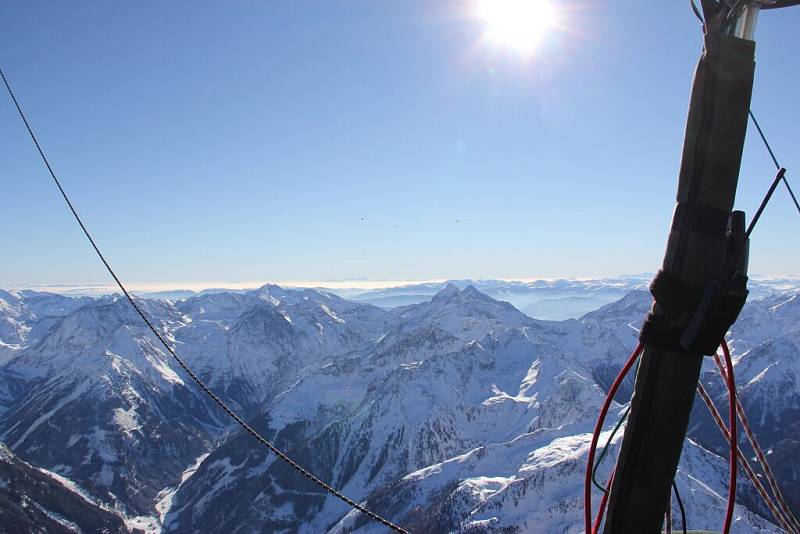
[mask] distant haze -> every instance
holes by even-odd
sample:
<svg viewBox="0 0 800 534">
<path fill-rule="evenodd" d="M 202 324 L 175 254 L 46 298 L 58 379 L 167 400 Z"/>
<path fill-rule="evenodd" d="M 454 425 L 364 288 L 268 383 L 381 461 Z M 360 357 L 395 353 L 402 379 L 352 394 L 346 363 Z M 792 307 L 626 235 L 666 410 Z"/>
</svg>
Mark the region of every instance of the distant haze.
<svg viewBox="0 0 800 534">
<path fill-rule="evenodd" d="M 387 310 L 428 301 L 447 284 L 452 284 L 461 289 L 471 286 L 498 300 L 507 302 L 531 317 L 546 320 L 562 320 L 579 317 L 622 297 L 630 291 L 646 289 L 653 275 L 645 273 L 607 278 L 572 278 L 520 280 L 478 279 L 403 281 L 350 280 L 346 281 L 288 281 L 275 284 L 287 288 L 312 288 L 321 289 L 360 303 L 370 304 Z M 197 284 L 131 284 L 129 288 L 141 297 L 152 299 L 168 299 L 173 301 L 190 298 L 201 293 L 237 292 L 242 293 L 267 285 L 259 282 L 220 282 Z M 750 300 L 758 299 L 776 290 L 800 290 L 800 279 L 788 277 L 753 277 L 750 282 Z M 35 286 L 28 289 L 58 293 L 73 296 L 96 296 L 120 292 L 117 287 L 103 284 L 90 286 Z"/>
</svg>

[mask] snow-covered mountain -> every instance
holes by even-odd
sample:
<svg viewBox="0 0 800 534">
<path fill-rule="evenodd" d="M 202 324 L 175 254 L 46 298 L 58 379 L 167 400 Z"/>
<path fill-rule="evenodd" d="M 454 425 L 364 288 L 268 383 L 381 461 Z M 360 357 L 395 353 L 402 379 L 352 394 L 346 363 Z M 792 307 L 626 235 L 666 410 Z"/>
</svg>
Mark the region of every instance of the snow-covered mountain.
<svg viewBox="0 0 800 534">
<path fill-rule="evenodd" d="M 90 297 L 71 298 L 51 293 L 44 293 L 27 290 L 15 291 L 5 291 L 0 288 L 0 364 L 4 363 L 14 355 L 15 351 L 34 344 L 40 340 L 58 319 L 93 301 Z"/>
<path fill-rule="evenodd" d="M 545 280 L 537 280 L 528 282 L 491 280 L 454 280 L 442 283 L 421 283 L 355 293 L 349 297 L 356 301 L 369 303 L 386 308 L 423 303 L 427 301 L 449 284 L 461 289 L 472 287 L 495 299 L 509 303 L 532 317 L 548 320 L 561 320 L 569 318 L 576 318 L 587 312 L 618 299 L 632 289 L 646 288 L 651 277 L 647 275 L 629 277 L 589 280 L 569 280 L 565 279 Z"/>
<path fill-rule="evenodd" d="M 206 450 L 222 429 L 208 402 L 175 371 L 164 352 L 139 321 L 127 302 L 102 300 L 82 307 L 58 320 L 40 342 L 19 351 L 0 371 L 0 378 L 9 392 L 8 408 L 0 420 L 3 439 L 15 452 L 31 463 L 69 477 L 78 482 L 93 495 L 110 504 L 134 513 L 150 512 L 155 495 L 183 471 L 188 461 Z M 141 304 L 164 330 L 179 323 L 181 317 L 165 303 L 146 301 Z"/>
<path fill-rule="evenodd" d="M 164 488 L 176 482 L 189 464 L 211 448 L 229 424 L 220 411 L 189 382 L 123 299 L 66 299 L 50 314 L 40 319 L 36 305 L 53 298 L 31 293 L 21 295 L 17 309 L 36 309 L 29 332 L 44 331 L 43 323 L 50 326 L 39 340 L 24 336 L 0 371 L 0 389 L 5 409 L 0 416 L 0 433 L 13 450 L 35 464 L 74 479 L 96 497 L 133 515 L 152 513 L 154 500 Z M 139 302 L 170 342 L 208 382 L 247 414 L 296 381 L 302 373 L 333 353 L 349 351 L 383 331 L 389 313 L 371 306 L 351 303 L 333 295 L 311 290 L 292 292 L 271 285 L 246 294 L 211 294 L 178 302 L 145 300 Z"/>
<path fill-rule="evenodd" d="M 386 308 L 422 303 L 428 300 L 448 284 L 452 284 L 461 289 L 471 286 L 497 300 L 508 302 L 531 317 L 547 320 L 562 320 L 579 317 L 604 305 L 617 300 L 635 289 L 647 289 L 653 274 L 641 274 L 622 277 L 594 279 L 547 279 L 528 281 L 508 281 L 487 279 L 469 280 L 455 280 L 439 283 L 421 283 L 364 291 L 351 290 L 341 291 L 341 295 L 356 301 L 369 303 Z M 752 298 L 760 298 L 774 293 L 800 290 L 800 280 L 789 278 L 766 278 L 752 277 L 749 285 Z"/>
<path fill-rule="evenodd" d="M 388 310 L 316 290 L 292 290 L 270 285 L 251 291 L 202 293 L 179 300 L 140 300 L 166 338 L 200 375 L 263 433 L 325 480 L 414 531 L 527 532 L 577 532 L 581 529 L 582 479 L 589 437 L 604 391 L 636 343 L 637 329 L 651 301 L 648 292 L 627 287 L 623 297 L 579 318 L 560 321 L 539 321 L 469 285 L 448 284 L 423 302 Z M 29 292 L 2 292 L 0 298 L 2 364 L 0 368 L 0 437 L 24 460 L 74 481 L 95 499 L 155 530 L 189 532 L 201 529 L 233 531 L 380 531 L 282 464 L 248 436 L 237 431 L 198 391 L 140 323 L 126 302 L 115 297 L 73 298 Z M 800 492 L 796 469 L 790 459 L 800 451 L 786 429 L 786 416 L 797 422 L 799 294 L 784 284 L 763 291 L 766 297 L 749 303 L 732 333 L 739 381 L 754 423 L 782 474 L 794 476 L 786 488 L 795 499 Z M 717 528 L 722 514 L 727 472 L 723 448 L 713 435 L 698 431 L 686 448 L 678 477 L 692 528 Z M 776 528 L 754 513 L 764 513 L 745 483 L 736 527 L 739 532 L 776 532 Z M 703 377 L 721 403 L 723 393 L 710 370 Z M 622 408 L 620 403 L 609 417 L 609 429 Z M 629 388 L 616 397 L 623 404 L 631 393 Z"/>
<path fill-rule="evenodd" d="M 649 303 L 644 294 L 635 294 L 583 320 L 554 323 L 535 321 L 469 287 L 462 291 L 451 285 L 441 290 L 430 302 L 396 310 L 403 320 L 398 329 L 417 343 L 395 345 L 393 331 L 363 350 L 319 369 L 276 398 L 264 413 L 263 430 L 355 499 L 365 499 L 377 510 L 416 532 L 449 530 L 490 532 L 513 526 L 525 531 L 580 531 L 582 477 L 589 434 L 604 394 L 594 379 L 614 352 L 617 366 L 635 340 L 636 331 L 628 326 L 633 312 L 640 318 Z M 239 530 L 380 531 L 377 526 L 348 512 L 345 506 L 304 481 L 255 447 L 243 434 L 211 454 L 191 480 L 174 496 L 175 511 L 167 518 L 167 530 L 190 531 L 202 524 Z M 678 479 L 685 493 L 694 497 L 692 527 L 716 527 L 724 509 L 725 460 L 694 444 Z M 776 531 L 770 524 L 742 508 L 737 532 Z M 411 325 L 425 330 L 416 334 Z M 381 354 L 378 366 L 374 354 Z"/>
<path fill-rule="evenodd" d="M 130 531 L 123 520 L 113 511 L 105 509 L 71 488 L 69 483 L 59 479 L 57 475 L 38 469 L 23 461 L 11 452 L 5 444 L 0 443 L 0 531 L 11 534 L 24 534 L 33 532 L 64 533 L 85 532 L 126 533 Z"/>
<path fill-rule="evenodd" d="M 185 352 L 200 375 L 208 378 L 210 385 L 246 409 L 255 409 L 285 389 L 305 372 L 331 356 L 349 351 L 382 334 L 395 319 L 389 312 L 370 305 L 353 303 L 330 293 L 310 289 L 294 291 L 268 285 L 254 291 L 242 294 L 228 293 L 206 294 L 176 302 L 173 307 L 186 317 L 185 324 L 174 331 L 178 350 Z"/>
</svg>

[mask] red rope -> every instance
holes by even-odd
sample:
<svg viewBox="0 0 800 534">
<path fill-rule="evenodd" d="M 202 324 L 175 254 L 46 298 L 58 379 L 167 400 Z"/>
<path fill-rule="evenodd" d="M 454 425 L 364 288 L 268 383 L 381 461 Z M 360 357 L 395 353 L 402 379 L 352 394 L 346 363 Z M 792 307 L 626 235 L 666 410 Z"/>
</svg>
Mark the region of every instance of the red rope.
<svg viewBox="0 0 800 534">
<path fill-rule="evenodd" d="M 598 441 L 606 417 L 618 389 L 627 374 L 643 350 L 641 342 L 633 352 L 612 384 L 605 399 L 596 423 L 589 449 L 584 487 L 584 512 L 585 530 L 587 534 L 596 534 L 599 529 L 610 492 L 605 493 L 602 498 L 593 524 L 591 514 L 591 476 Z M 733 513 L 735 504 L 738 460 L 741 453 L 738 448 L 736 419 L 737 413 L 737 404 L 733 365 L 727 344 L 723 339 L 722 348 L 728 372 L 723 373 L 729 394 L 729 428 L 725 428 L 730 446 L 729 465 L 730 473 L 727 508 L 723 528 L 723 534 L 729 534 L 732 524 Z M 613 480 L 613 475 L 608 484 L 609 490 Z M 701 396 L 707 397 L 702 391 Z"/>
<path fill-rule="evenodd" d="M 800 533 L 800 524 L 783 497 L 783 494 L 763 451 L 755 437 L 740 400 L 737 395 L 736 402 L 736 408 L 739 420 L 746 436 L 756 454 L 756 458 L 767 479 L 768 483 L 777 503 L 783 519 L 791 527 L 783 526 L 790 532 L 796 532 Z M 718 369 L 724 379 L 727 375 L 722 362 L 716 353 L 714 359 Z M 780 519 L 776 514 L 776 519 Z"/>
<path fill-rule="evenodd" d="M 739 462 L 746 474 L 769 509 L 780 526 L 788 532 L 792 532 L 792 529 L 780 513 L 777 505 L 773 502 L 771 497 L 767 492 L 760 479 L 750 465 L 748 460 L 740 449 L 738 455 Z M 725 441 L 729 443 L 730 437 L 728 430 L 723 421 L 722 417 L 702 384 L 698 383 L 697 391 L 704 402 L 721 433 Z"/>
<path fill-rule="evenodd" d="M 735 502 L 737 478 L 738 435 L 737 430 L 736 407 L 736 393 L 733 366 L 728 346 L 724 339 L 721 343 L 727 369 L 726 379 L 729 395 L 729 409 L 730 455 L 729 459 L 730 469 L 730 476 L 727 508 L 723 530 L 723 534 L 728 534 L 732 525 L 732 519 Z"/>
<path fill-rule="evenodd" d="M 614 476 L 612 472 L 612 475 L 609 480 L 606 486 L 606 491 L 603 493 L 593 525 L 592 530 L 593 534 L 599 532 L 599 529 L 607 503 L 610 493 L 611 486 L 613 483 Z"/>
<path fill-rule="evenodd" d="M 604 494 L 598 514 L 596 529 L 592 529 L 591 504 L 591 487 L 592 473 L 597 445 L 604 421 L 619 387 L 627 374 L 643 350 L 643 345 L 640 343 L 634 350 L 611 386 L 605 399 L 596 423 L 589 450 L 584 488 L 584 510 L 585 528 L 587 534 L 595 534 L 599 528 L 599 524 L 602 519 L 603 510 L 609 494 Z"/>
</svg>

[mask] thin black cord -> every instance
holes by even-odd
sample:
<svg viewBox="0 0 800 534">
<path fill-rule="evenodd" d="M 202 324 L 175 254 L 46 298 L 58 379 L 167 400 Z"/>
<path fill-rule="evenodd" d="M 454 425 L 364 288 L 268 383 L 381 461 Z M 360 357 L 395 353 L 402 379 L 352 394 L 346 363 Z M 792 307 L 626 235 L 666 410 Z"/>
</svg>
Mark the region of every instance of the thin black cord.
<svg viewBox="0 0 800 534">
<path fill-rule="evenodd" d="M 609 492 L 606 488 L 597 482 L 596 477 L 597 471 L 604 458 L 607 454 L 611 442 L 618 431 L 629 415 L 630 409 L 630 404 L 628 406 L 620 417 L 608 438 L 604 447 L 594 465 L 592 472 L 592 481 L 594 485 L 604 493 Z"/>
<path fill-rule="evenodd" d="M 595 463 L 592 474 L 592 481 L 595 486 L 603 492 L 607 493 L 606 488 L 599 484 L 596 479 L 596 472 L 603 459 L 606 454 L 610 443 L 616 433 L 628 417 L 630 410 L 630 404 L 620 417 L 620 418 L 608 439 L 603 450 Z M 686 512 L 676 484 L 673 479 L 672 486 L 681 516 L 682 527 L 684 534 L 687 534 L 687 529 Z"/>
<path fill-rule="evenodd" d="M 687 534 L 686 512 L 676 484 L 674 480 L 673 481 L 672 486 L 678 505 L 681 516 L 683 533 Z"/>
<path fill-rule="evenodd" d="M 599 467 L 607 453 L 610 444 L 616 434 L 626 420 L 630 412 L 630 403 L 621 415 L 619 419 L 608 438 L 605 445 L 593 467 L 592 474 L 592 482 L 594 486 L 604 493 L 609 491 L 596 480 L 596 474 Z M 687 529 L 686 512 L 676 484 L 673 479 L 672 486 L 677 502 L 681 517 L 681 523 L 684 534 L 687 534 Z M 638 362 L 637 364 L 637 373 L 638 371 Z"/>
<path fill-rule="evenodd" d="M 776 169 L 780 171 L 781 167 L 761 127 L 751 109 L 749 110 L 749 114 L 764 144 L 767 149 Z M 794 204 L 800 214 L 800 204 L 785 176 L 783 176 L 783 182 L 792 199 Z"/>
<path fill-rule="evenodd" d="M 690 3 L 692 10 L 697 18 L 703 26 L 704 28 L 705 26 L 705 21 L 701 12 L 695 1 L 696 0 L 690 0 Z"/>
<path fill-rule="evenodd" d="M 178 355 L 169 345 L 166 340 L 156 329 L 125 287 L 105 258 L 91 235 L 82 221 L 48 161 L 1 68 L 0 75 L 11 98 L 41 158 L 73 215 L 98 256 L 109 273 L 134 309 L 156 337 L 177 362 L 198 386 L 236 422 L 239 426 L 291 467 L 332 495 L 338 498 L 353 508 L 363 513 L 394 531 L 408 534 L 407 531 L 360 505 L 317 477 L 299 464 L 265 438 L 247 423 L 204 383 Z"/>
<path fill-rule="evenodd" d="M 785 178 L 786 169 L 780 167 L 768 191 L 755 214 L 748 227 L 745 234 L 745 238 L 748 240 L 756 225 L 779 183 Z"/>
<path fill-rule="evenodd" d="M 737 253 L 733 260 L 728 262 L 725 267 L 724 272 L 732 274 L 734 269 L 745 250 L 745 244 L 750 237 L 756 225 L 773 195 L 775 190 L 780 182 L 783 182 L 793 201 L 800 214 L 800 205 L 785 176 L 787 170 L 780 166 L 774 152 L 756 118 L 751 109 L 748 112 L 758 132 L 760 137 L 777 169 L 778 169 L 769 189 L 759 206 L 745 233 L 745 240 L 739 245 Z"/>
<path fill-rule="evenodd" d="M 762 130 L 751 109 L 749 111 L 749 115 L 751 119 L 756 127 L 759 134 L 763 142 L 767 149 L 776 169 L 780 169 L 780 166 L 774 153 Z"/>
<path fill-rule="evenodd" d="M 631 408 L 630 403 L 619 417 L 619 419 L 608 438 L 593 467 L 592 472 L 592 481 L 593 485 L 604 493 L 608 492 L 606 488 L 598 483 L 596 479 L 597 470 L 607 454 L 610 444 L 614 437 L 626 420 L 629 414 Z M 642 359 L 638 359 L 634 372 L 634 376 L 638 374 L 639 367 Z"/>
</svg>

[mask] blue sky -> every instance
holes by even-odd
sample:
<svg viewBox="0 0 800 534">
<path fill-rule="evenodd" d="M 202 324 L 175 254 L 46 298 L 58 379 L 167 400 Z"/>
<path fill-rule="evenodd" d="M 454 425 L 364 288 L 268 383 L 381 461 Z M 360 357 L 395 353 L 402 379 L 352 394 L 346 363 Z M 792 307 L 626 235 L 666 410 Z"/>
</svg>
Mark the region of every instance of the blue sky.
<svg viewBox="0 0 800 534">
<path fill-rule="evenodd" d="M 564 0 L 557 3 L 561 21 L 531 58 L 481 40 L 486 25 L 468 15 L 471 1 L 252 1 L 0 2 L 0 61 L 73 200 L 118 272 L 133 283 L 166 283 L 177 286 L 208 281 L 386 280 L 600 276 L 653 271 L 659 267 L 672 211 L 690 82 L 701 45 L 700 30 L 686 2 Z M 3 223 L 0 286 L 101 283 L 108 280 L 45 172 L 7 98 L 0 98 L 0 185 Z M 800 191 L 798 138 L 800 78 L 798 74 L 800 7 L 761 14 L 757 34 L 757 69 L 753 106 L 796 188 Z M 800 274 L 800 219 L 781 188 L 753 237 L 751 271 L 765 274 Z M 773 176 L 772 163 L 750 128 L 736 205 L 752 214 Z"/>
</svg>

